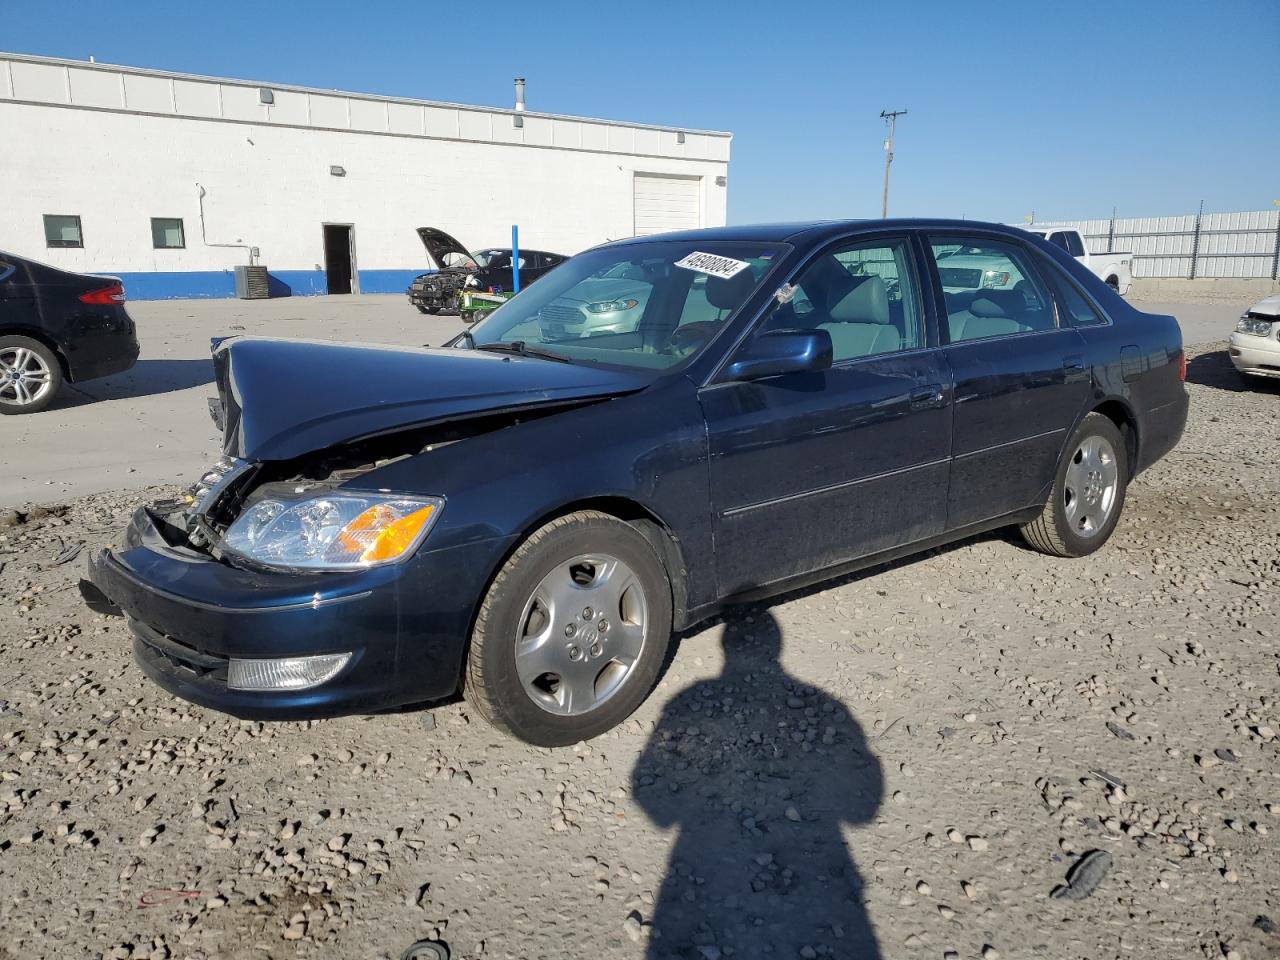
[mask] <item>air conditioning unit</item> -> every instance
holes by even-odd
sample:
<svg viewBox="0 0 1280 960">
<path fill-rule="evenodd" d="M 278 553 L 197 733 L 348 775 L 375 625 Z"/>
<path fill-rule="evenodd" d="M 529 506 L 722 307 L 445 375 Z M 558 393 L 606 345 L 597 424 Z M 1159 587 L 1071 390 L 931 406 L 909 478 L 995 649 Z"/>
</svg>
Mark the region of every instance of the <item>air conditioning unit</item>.
<svg viewBox="0 0 1280 960">
<path fill-rule="evenodd" d="M 234 267 L 236 297 L 240 299 L 265 299 L 269 297 L 268 271 L 266 265 L 239 265 Z"/>
</svg>

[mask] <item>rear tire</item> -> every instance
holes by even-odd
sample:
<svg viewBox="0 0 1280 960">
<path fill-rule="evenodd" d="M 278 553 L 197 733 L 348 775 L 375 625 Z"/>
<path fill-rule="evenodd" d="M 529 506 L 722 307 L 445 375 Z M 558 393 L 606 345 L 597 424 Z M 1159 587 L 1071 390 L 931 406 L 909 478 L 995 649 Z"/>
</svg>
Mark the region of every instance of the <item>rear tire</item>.
<svg viewBox="0 0 1280 960">
<path fill-rule="evenodd" d="M 1110 537 L 1122 513 L 1129 472 L 1127 449 L 1123 436 L 1114 423 L 1102 414 L 1090 413 L 1083 420 L 1066 445 L 1050 495 L 1039 517 L 1019 528 L 1029 546 L 1047 554 L 1060 557 L 1082 557 L 1099 549 Z"/>
<path fill-rule="evenodd" d="M 593 738 L 622 722 L 645 700 L 654 684 L 670 640 L 672 624 L 671 586 L 666 570 L 650 542 L 632 526 L 603 512 L 581 511 L 550 521 L 519 546 L 499 571 L 483 600 L 473 629 L 464 680 L 464 696 L 493 726 L 533 745 L 555 747 Z"/>
<path fill-rule="evenodd" d="M 1108 277 L 1105 282 L 1115 293 L 1120 294 L 1119 281 L 1117 277 L 1113 275 Z"/>
<path fill-rule="evenodd" d="M 60 362 L 54 352 L 41 342 L 23 336 L 0 336 L 0 414 L 17 415 L 41 412 L 51 404 L 61 389 L 63 378 Z"/>
<path fill-rule="evenodd" d="M 419 304 L 414 304 L 419 313 L 423 314 L 427 314 L 436 312 L 436 311 Z"/>
</svg>

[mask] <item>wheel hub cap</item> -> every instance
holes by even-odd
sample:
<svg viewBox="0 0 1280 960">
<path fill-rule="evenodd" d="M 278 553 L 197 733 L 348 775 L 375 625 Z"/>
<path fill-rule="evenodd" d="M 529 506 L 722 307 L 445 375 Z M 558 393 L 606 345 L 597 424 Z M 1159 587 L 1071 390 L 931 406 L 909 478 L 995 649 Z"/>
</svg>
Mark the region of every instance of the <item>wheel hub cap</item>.
<svg viewBox="0 0 1280 960">
<path fill-rule="evenodd" d="M 1072 456 L 1067 468 L 1063 490 L 1063 502 L 1066 518 L 1072 529 L 1077 535 L 1088 538 L 1096 535 L 1107 523 L 1115 507 L 1119 476 L 1115 451 L 1109 441 L 1102 437 L 1093 436 L 1085 438 Z"/>
<path fill-rule="evenodd" d="M 527 694 L 540 707 L 550 713 L 567 716 L 583 714 L 597 708 L 619 691 L 631 674 L 644 647 L 648 616 L 647 599 L 636 573 L 620 559 L 604 554 L 581 555 L 557 566 L 542 579 L 523 609 L 515 649 L 517 673 Z"/>
</svg>

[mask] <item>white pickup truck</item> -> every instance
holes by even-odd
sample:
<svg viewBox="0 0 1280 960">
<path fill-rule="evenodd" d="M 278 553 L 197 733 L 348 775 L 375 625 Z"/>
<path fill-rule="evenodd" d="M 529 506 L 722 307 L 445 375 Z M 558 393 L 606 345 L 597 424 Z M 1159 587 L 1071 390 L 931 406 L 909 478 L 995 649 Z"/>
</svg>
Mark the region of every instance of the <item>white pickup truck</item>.
<svg viewBox="0 0 1280 960">
<path fill-rule="evenodd" d="M 1132 252 L 1090 253 L 1080 232 L 1076 228 L 1027 225 L 1015 225 L 1059 245 L 1120 294 L 1127 294 L 1132 279 L 1130 267 Z"/>
</svg>

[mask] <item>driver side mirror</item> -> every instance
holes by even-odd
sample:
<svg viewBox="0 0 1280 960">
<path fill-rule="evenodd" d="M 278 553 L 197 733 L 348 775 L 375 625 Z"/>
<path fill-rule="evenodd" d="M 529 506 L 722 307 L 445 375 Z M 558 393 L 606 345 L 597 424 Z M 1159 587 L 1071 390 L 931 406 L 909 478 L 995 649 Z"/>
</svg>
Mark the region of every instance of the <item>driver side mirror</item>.
<svg viewBox="0 0 1280 960">
<path fill-rule="evenodd" d="M 780 329 L 763 333 L 752 340 L 726 368 L 723 379 L 734 381 L 751 381 L 787 373 L 817 371 L 830 368 L 833 361 L 833 349 L 830 334 L 823 329 Z"/>
</svg>

